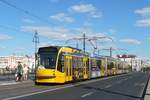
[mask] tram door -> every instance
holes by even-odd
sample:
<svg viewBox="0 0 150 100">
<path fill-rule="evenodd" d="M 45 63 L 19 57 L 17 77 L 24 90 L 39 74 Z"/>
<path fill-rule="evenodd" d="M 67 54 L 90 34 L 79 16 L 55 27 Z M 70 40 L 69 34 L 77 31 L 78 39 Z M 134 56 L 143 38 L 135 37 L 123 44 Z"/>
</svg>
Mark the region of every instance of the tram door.
<svg viewBox="0 0 150 100">
<path fill-rule="evenodd" d="M 72 60 L 71 56 L 67 55 L 66 54 L 64 62 L 65 68 L 65 80 L 67 81 L 71 81 L 72 79 Z"/>
<path fill-rule="evenodd" d="M 83 77 L 84 79 L 88 79 L 89 75 L 88 77 L 88 60 L 89 59 L 85 58 L 83 60 Z"/>
</svg>

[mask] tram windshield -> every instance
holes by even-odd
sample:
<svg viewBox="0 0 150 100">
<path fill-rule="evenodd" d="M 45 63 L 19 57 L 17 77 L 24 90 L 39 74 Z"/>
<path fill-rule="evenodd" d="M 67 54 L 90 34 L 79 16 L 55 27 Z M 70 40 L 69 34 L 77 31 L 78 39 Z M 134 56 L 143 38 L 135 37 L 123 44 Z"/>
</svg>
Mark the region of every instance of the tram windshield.
<svg viewBox="0 0 150 100">
<path fill-rule="evenodd" d="M 55 69 L 56 65 L 56 61 L 58 52 L 58 49 L 55 47 L 47 47 L 43 48 L 40 48 L 38 53 L 39 55 L 39 59 L 40 57 L 39 61 L 39 65 L 42 66 L 47 69 Z"/>
</svg>

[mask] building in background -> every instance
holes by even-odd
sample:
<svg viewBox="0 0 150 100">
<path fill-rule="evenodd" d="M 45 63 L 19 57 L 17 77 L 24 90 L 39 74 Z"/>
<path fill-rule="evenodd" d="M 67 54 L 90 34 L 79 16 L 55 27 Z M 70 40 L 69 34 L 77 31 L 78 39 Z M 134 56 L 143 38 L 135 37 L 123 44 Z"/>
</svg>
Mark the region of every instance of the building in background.
<svg viewBox="0 0 150 100">
<path fill-rule="evenodd" d="M 149 60 L 145 60 L 141 58 L 133 56 L 127 55 L 117 55 L 117 57 L 126 63 L 130 66 L 131 66 L 133 72 L 134 71 L 141 71 L 146 68 L 150 68 L 150 61 Z"/>
<path fill-rule="evenodd" d="M 34 63 L 35 59 L 34 61 L 34 56 L 27 56 L 29 55 L 21 56 L 12 55 L 10 56 L 0 56 L 0 69 L 4 68 L 15 69 L 17 66 L 18 62 L 21 62 L 23 66 L 23 64 L 25 64 L 31 69 L 29 70 L 34 70 Z"/>
</svg>

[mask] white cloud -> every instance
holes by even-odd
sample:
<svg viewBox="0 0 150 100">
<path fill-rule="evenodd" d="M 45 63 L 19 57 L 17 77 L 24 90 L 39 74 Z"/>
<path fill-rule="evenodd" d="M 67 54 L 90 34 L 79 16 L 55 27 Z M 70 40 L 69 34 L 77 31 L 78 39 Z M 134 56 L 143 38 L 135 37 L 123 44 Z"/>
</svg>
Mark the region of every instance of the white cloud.
<svg viewBox="0 0 150 100">
<path fill-rule="evenodd" d="M 135 39 L 121 39 L 120 42 L 122 42 L 130 44 L 137 44 L 137 45 L 141 44 L 141 42 Z"/>
<path fill-rule="evenodd" d="M 98 14 L 96 7 L 94 5 L 90 4 L 80 4 L 78 5 L 73 5 L 69 10 L 79 13 L 89 13 L 91 17 L 96 18 L 98 18 L 102 16 L 102 13 L 99 12 Z"/>
<path fill-rule="evenodd" d="M 71 37 L 73 34 L 71 34 L 71 32 L 67 29 L 60 27 L 55 27 L 41 26 L 22 26 L 21 29 L 21 31 L 34 33 L 35 30 L 37 30 L 39 34 L 40 35 L 46 37 L 50 39 L 57 39 L 64 40 Z"/>
<path fill-rule="evenodd" d="M 22 31 L 34 33 L 35 30 L 37 30 L 40 36 L 43 36 L 49 38 L 51 41 L 56 40 L 62 41 L 62 43 L 65 43 L 66 40 L 74 38 L 81 38 L 83 35 L 84 30 L 83 32 L 82 29 L 83 28 L 76 30 L 78 29 L 71 30 L 71 31 L 67 29 L 58 27 L 54 27 L 40 26 L 25 26 L 21 27 L 21 29 Z M 88 32 L 86 29 L 86 37 L 91 37 L 98 36 L 100 37 L 105 36 L 109 36 L 105 33 L 97 32 L 96 33 L 89 29 Z M 105 38 L 101 39 L 100 39 L 96 42 L 100 43 L 101 42 L 106 43 L 110 42 L 108 43 L 112 42 L 108 39 Z M 42 43 L 41 42 L 40 47 L 43 46 L 54 45 L 53 42 L 51 43 Z M 75 43 L 78 41 L 74 40 L 72 41 L 70 41 L 68 45 L 67 43 L 68 46 L 70 43 Z M 61 42 L 57 43 L 60 44 L 61 44 Z M 56 41 L 55 44 L 57 44 Z"/>
<path fill-rule="evenodd" d="M 50 45 L 47 43 L 41 43 L 37 46 L 39 47 L 43 47 L 48 46 Z"/>
<path fill-rule="evenodd" d="M 146 8 L 139 9 L 134 12 L 143 16 L 149 16 L 150 14 L 150 7 L 144 7 Z"/>
<path fill-rule="evenodd" d="M 0 34 L 0 40 L 7 40 L 12 39 L 12 37 L 6 34 Z"/>
<path fill-rule="evenodd" d="M 54 46 L 56 44 L 50 43 L 40 43 L 38 47 L 42 47 L 49 46 Z"/>
<path fill-rule="evenodd" d="M 74 22 L 74 19 L 71 17 L 70 17 L 63 13 L 58 13 L 58 14 L 50 16 L 50 18 L 61 22 L 70 22 L 68 23 Z"/>
<path fill-rule="evenodd" d="M 150 19 L 144 19 L 136 21 L 136 24 L 135 25 L 139 27 L 150 27 Z"/>
<path fill-rule="evenodd" d="M 144 7 L 144 8 L 136 10 L 135 13 L 140 14 L 138 15 L 144 16 L 144 19 L 138 20 L 136 21 L 135 25 L 139 27 L 150 27 L 150 17 L 149 19 L 150 15 L 150 7 Z"/>
<path fill-rule="evenodd" d="M 83 13 L 89 13 L 97 11 L 96 10 L 96 8 L 91 4 L 78 4 L 80 5 L 75 5 L 71 7 L 72 10 L 76 12 Z"/>
<path fill-rule="evenodd" d="M 23 22 L 28 23 L 35 23 L 33 20 L 29 19 L 23 19 Z"/>
<path fill-rule="evenodd" d="M 98 12 L 94 11 L 96 12 L 91 12 L 89 15 L 93 18 L 98 18 L 102 17 L 102 12 Z"/>
</svg>

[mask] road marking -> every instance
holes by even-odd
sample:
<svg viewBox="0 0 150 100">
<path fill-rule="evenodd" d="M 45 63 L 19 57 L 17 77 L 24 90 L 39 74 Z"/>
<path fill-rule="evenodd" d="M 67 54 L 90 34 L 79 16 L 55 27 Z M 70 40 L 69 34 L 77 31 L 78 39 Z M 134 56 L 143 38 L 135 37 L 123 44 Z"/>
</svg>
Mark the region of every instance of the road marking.
<svg viewBox="0 0 150 100">
<path fill-rule="evenodd" d="M 38 94 L 42 94 L 42 93 L 54 91 L 63 89 L 77 86 L 82 85 L 80 84 L 86 84 L 96 82 L 101 80 L 105 80 L 103 79 L 99 79 L 97 80 L 92 80 L 88 82 L 84 81 L 83 83 L 79 83 L 74 85 L 70 84 L 72 85 L 69 85 L 62 87 L 51 89 L 37 92 L 26 94 L 18 96 L 16 96 L 8 98 L 2 99 L 3 100 L 10 100 L 20 98 L 29 96 Z M 107 79 L 111 78 L 112 77 L 108 77 Z M 85 82 L 86 82 L 87 83 L 85 83 Z"/>
<path fill-rule="evenodd" d="M 0 83 L 0 86 L 8 85 L 19 84 L 15 82 L 10 82 L 8 83 Z"/>
<path fill-rule="evenodd" d="M 146 84 L 144 83 L 135 83 L 134 86 L 142 86 L 142 87 Z"/>
<path fill-rule="evenodd" d="M 125 81 L 129 79 L 127 78 L 124 79 Z"/>
<path fill-rule="evenodd" d="M 81 98 L 84 98 L 93 94 L 95 92 L 90 92 L 88 93 L 87 93 L 81 96 Z"/>
<path fill-rule="evenodd" d="M 113 85 L 108 85 L 104 88 L 108 88 L 112 86 Z"/>
<path fill-rule="evenodd" d="M 9 85 L 17 84 L 28 83 L 29 81 L 16 82 L 14 81 L 7 81 L 5 82 L 0 82 L 0 86 Z"/>
<path fill-rule="evenodd" d="M 1 100 L 10 100 L 20 98 L 29 96 L 37 94 L 46 93 L 44 92 L 49 92 L 53 91 L 67 88 L 72 87 L 74 86 L 72 85 L 67 86 L 58 88 L 50 89 L 51 90 L 46 90 L 38 92 L 28 94 L 17 96 L 4 99 Z"/>
<path fill-rule="evenodd" d="M 20 98 L 29 96 L 38 94 L 42 94 L 42 93 L 54 91 L 63 89 L 77 86 L 82 84 L 86 84 L 95 82 L 100 81 L 100 79 L 98 80 L 92 80 L 88 82 L 84 81 L 87 83 L 82 82 L 84 83 L 79 83 L 74 85 L 70 84 L 72 85 L 69 85 L 62 87 L 51 89 L 37 92 L 26 94 L 18 96 L 8 98 L 4 99 L 1 100 L 10 100 Z"/>
<path fill-rule="evenodd" d="M 110 79 L 116 77 L 124 76 L 129 75 L 127 74 L 124 75 L 123 73 L 122 75 L 109 77 L 98 79 L 96 80 L 84 81 L 82 83 L 78 83 L 74 85 L 70 84 L 72 85 L 67 85 L 62 87 L 51 89 L 46 90 L 32 93 L 30 93 L 22 95 L 12 97 L 3 99 L 1 100 L 9 100 L 21 98 L 34 95 L 38 94 L 42 94 L 42 93 L 54 91 L 63 89 L 77 86 L 84 84 L 86 84 L 96 82 L 101 80 L 105 80 Z M 111 85 L 108 85 L 107 88 L 111 87 Z M 130 74 L 132 73 L 128 73 Z"/>
</svg>

